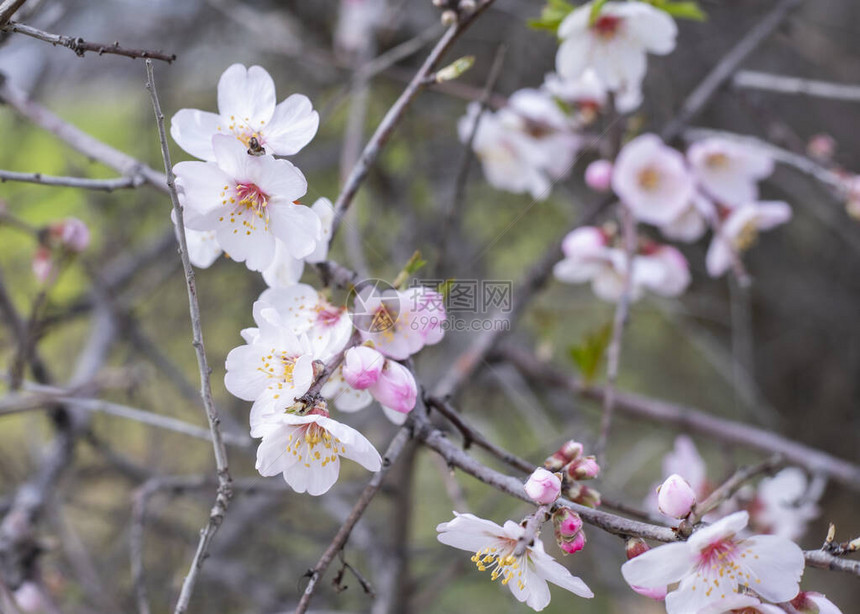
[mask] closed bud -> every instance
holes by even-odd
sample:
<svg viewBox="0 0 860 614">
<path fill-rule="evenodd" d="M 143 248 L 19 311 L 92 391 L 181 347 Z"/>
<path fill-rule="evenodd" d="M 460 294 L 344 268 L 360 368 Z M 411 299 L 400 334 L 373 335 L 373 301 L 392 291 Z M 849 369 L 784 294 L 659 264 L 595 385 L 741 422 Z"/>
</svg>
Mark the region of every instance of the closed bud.
<svg viewBox="0 0 860 614">
<path fill-rule="evenodd" d="M 526 482 L 524 487 L 527 495 L 535 502 L 541 505 L 547 505 L 553 503 L 559 497 L 561 488 L 561 479 L 555 474 L 550 472 L 543 468 L 537 468 Z"/>
<path fill-rule="evenodd" d="M 696 495 L 689 483 L 676 473 L 667 478 L 664 482 L 657 490 L 657 501 L 659 510 L 666 515 L 675 518 L 687 518 L 696 502 Z"/>
<path fill-rule="evenodd" d="M 374 398 L 383 406 L 400 413 L 409 413 L 415 406 L 417 399 L 417 385 L 411 372 L 404 366 L 394 361 L 386 360 L 378 379 L 369 389 Z"/>
<path fill-rule="evenodd" d="M 600 468 L 594 456 L 586 456 L 578 459 L 568 464 L 565 470 L 567 475 L 574 480 L 589 480 L 594 478 L 600 473 Z"/>
<path fill-rule="evenodd" d="M 50 250 L 44 247 L 39 247 L 34 255 L 31 265 L 32 269 L 34 275 L 40 283 L 46 283 L 52 275 L 54 268 L 53 261 Z"/>
<path fill-rule="evenodd" d="M 580 531 L 572 539 L 559 542 L 560 548 L 567 554 L 573 554 L 583 549 L 586 542 L 586 537 L 584 532 Z"/>
<path fill-rule="evenodd" d="M 586 185 L 594 191 L 604 192 L 610 189 L 613 167 L 612 163 L 606 160 L 597 160 L 590 163 L 586 169 L 585 174 L 585 179 Z"/>
<path fill-rule="evenodd" d="M 344 356 L 342 371 L 344 379 L 349 386 L 357 390 L 364 390 L 377 382 L 385 364 L 385 358 L 381 353 L 367 346 L 357 346 L 347 350 Z"/>
<path fill-rule="evenodd" d="M 572 500 L 575 502 L 588 507 L 595 508 L 601 505 L 601 494 L 596 490 L 587 486 L 580 485 L 580 491 L 578 497 Z"/>
<path fill-rule="evenodd" d="M 441 16 L 441 21 L 442 25 L 447 26 L 454 25 L 457 21 L 457 13 L 452 10 L 445 10 Z"/>
<path fill-rule="evenodd" d="M 583 452 L 583 445 L 573 440 L 569 440 L 562 445 L 556 452 L 545 460 L 544 466 L 551 471 L 558 471 L 581 456 Z"/>
<path fill-rule="evenodd" d="M 90 235 L 89 230 L 85 223 L 76 218 L 68 218 L 62 221 L 52 224 L 48 226 L 48 232 L 52 240 L 67 250 L 74 252 L 80 252 L 86 249 L 90 241 Z"/>
<path fill-rule="evenodd" d="M 476 6 L 475 0 L 460 0 L 459 6 L 460 10 L 464 12 L 469 13 L 475 10 Z"/>
<path fill-rule="evenodd" d="M 627 540 L 625 545 L 627 558 L 629 560 L 647 552 L 650 548 L 642 538 L 630 538 Z"/>
<path fill-rule="evenodd" d="M 575 512 L 569 508 L 565 507 L 561 507 L 552 515 L 552 520 L 557 534 L 562 538 L 571 538 L 582 529 L 583 523 L 581 517 Z"/>
<path fill-rule="evenodd" d="M 582 484 L 575 482 L 570 483 L 566 483 L 563 488 L 562 492 L 563 496 L 572 501 L 577 502 L 582 492 L 586 487 Z M 566 479 L 565 482 L 569 482 Z"/>
</svg>

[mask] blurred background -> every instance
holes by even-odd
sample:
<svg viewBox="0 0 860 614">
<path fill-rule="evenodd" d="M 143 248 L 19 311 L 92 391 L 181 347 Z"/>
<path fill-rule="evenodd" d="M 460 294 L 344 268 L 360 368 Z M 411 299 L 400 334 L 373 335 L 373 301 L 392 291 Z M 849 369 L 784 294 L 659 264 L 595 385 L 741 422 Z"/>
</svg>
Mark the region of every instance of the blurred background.
<svg viewBox="0 0 860 614">
<path fill-rule="evenodd" d="M 845 195 L 792 166 L 781 165 L 763 185 L 763 197 L 788 201 L 795 214 L 790 224 L 764 236 L 745 258 L 753 282 L 748 311 L 739 310 L 727 279 L 709 280 L 703 264 L 707 241 L 683 246 L 694 281 L 681 300 L 646 299 L 634 305 L 624 344 L 619 387 L 765 428 L 855 462 L 860 461 L 860 223 L 847 212 Z M 230 63 L 260 64 L 274 76 L 279 100 L 297 91 L 310 97 L 321 116 L 319 135 L 292 160 L 309 178 L 308 204 L 321 195 L 335 200 L 342 180 L 373 130 L 443 31 L 439 10 L 426 0 L 202 1 L 30 1 L 17 19 L 50 32 L 177 54 L 174 64 L 156 63 L 155 74 L 166 117 L 185 107 L 215 111 L 217 79 Z M 184 282 L 171 233 L 169 198 L 150 187 L 106 193 L 8 182 L 0 184 L 0 275 L 12 305 L 23 318 L 37 314 L 39 356 L 53 383 L 73 382 L 99 328 L 117 331 L 94 368 L 102 388 L 90 395 L 204 427 Z M 353 205 L 330 255 L 367 276 L 392 280 L 417 248 L 429 263 L 417 276 L 516 282 L 596 199 L 581 180 L 588 153 L 544 203 L 491 188 L 474 162 L 441 265 L 438 245 L 465 152 L 455 128 L 469 101 L 479 97 L 500 44 L 506 48 L 494 104 L 519 88 L 537 87 L 554 67 L 555 39 L 526 25 L 543 7 L 537 0 L 497 0 L 458 41 L 443 63 L 473 54 L 475 66 L 457 81 L 425 91 L 409 111 Z M 89 413 L 53 486 L 36 523 L 39 550 L 10 581 L 9 558 L 0 561 L 11 590 L 25 576 L 38 577 L 61 612 L 136 612 L 134 574 L 141 576 L 154 612 L 172 608 L 212 502 L 214 469 L 211 445 L 202 439 L 100 413 Z M 265 286 L 259 276 L 224 258 L 197 274 L 206 344 L 224 430 L 233 436 L 229 463 L 241 485 L 204 568 L 190 610 L 238 613 L 292 611 L 312 568 L 370 476 L 346 462 L 337 485 L 322 498 L 294 494 L 279 478 L 258 478 L 247 428 L 248 404 L 230 396 L 223 387 L 224 358 L 252 322 L 250 306 Z M 349 571 L 335 588 L 338 560 L 317 590 L 312 612 L 520 612 L 527 609 L 473 568 L 466 554 L 437 544 L 434 528 L 456 508 L 501 522 L 525 516 L 530 508 L 448 468 L 431 452 L 419 448 L 400 461 L 346 547 L 345 558 L 372 584 L 378 596 L 372 600 Z M 160 152 L 141 60 L 73 52 L 19 35 L 0 33 L 0 76 L 66 121 L 159 170 Z M 501 360 L 484 365 L 455 403 L 491 440 L 538 464 L 569 437 L 594 444 L 600 407 L 530 378 Z M 756 90 L 729 83 L 691 124 L 758 137 L 805 158 L 808 140 L 822 133 L 835 139 L 835 154 L 821 166 L 838 175 L 860 169 L 860 102 Z M 807 0 L 742 65 L 742 69 L 860 86 L 860 5 L 850 0 Z M 634 117 L 644 131 L 660 129 L 709 70 L 778 3 L 773 0 L 703 1 L 707 22 L 681 21 L 677 50 L 666 58 L 650 56 L 644 104 Z M 568 374 L 577 372 L 569 351 L 611 321 L 614 307 L 595 299 L 589 287 L 549 282 L 502 344 L 533 352 Z M 618 417 L 610 444 L 608 469 L 596 485 L 610 499 L 640 508 L 677 433 L 669 427 Z M 592 587 L 597 597 L 589 602 L 555 589 L 547 612 L 615 613 L 664 611 L 628 589 L 618 570 L 625 557 L 620 539 L 587 527 L 588 546 L 562 562 Z M 40 475 L 63 419 L 61 408 L 0 415 L 0 511 L 5 516 L 21 486 Z M 97 178 L 116 176 L 4 106 L 0 106 L 0 169 Z M 45 296 L 31 269 L 37 241 L 13 219 L 36 228 L 71 215 L 85 221 L 92 233 L 91 247 L 67 266 Z M 839 540 L 856 536 L 858 492 L 829 483 L 820 502 L 822 513 L 799 543 L 807 549 L 821 545 L 829 522 L 837 523 Z M 417 358 L 418 375 L 430 386 L 480 332 L 452 333 Z M 698 435 L 694 437 L 715 483 L 759 456 Z M 856 577 L 807 569 L 803 588 L 824 592 L 847 613 L 860 597 Z M 376 408 L 345 417 L 382 451 L 395 431 Z M 13 327 L 0 325 L 0 366 L 10 372 L 18 349 Z M 400 58 L 369 78 L 363 66 L 394 48 Z M 140 487 L 166 475 L 189 477 L 150 491 Z M 308 267 L 304 280 L 319 288 L 317 273 Z M 174 145 L 173 162 L 189 158 Z M 547 533 L 547 550 L 562 557 Z M 499 462 L 472 451 L 493 467 Z"/>
</svg>

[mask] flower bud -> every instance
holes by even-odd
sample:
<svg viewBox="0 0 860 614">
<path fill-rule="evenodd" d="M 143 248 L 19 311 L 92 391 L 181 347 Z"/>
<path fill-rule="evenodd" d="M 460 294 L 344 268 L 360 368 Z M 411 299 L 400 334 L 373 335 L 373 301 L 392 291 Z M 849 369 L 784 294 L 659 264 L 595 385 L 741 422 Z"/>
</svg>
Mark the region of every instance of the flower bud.
<svg viewBox="0 0 860 614">
<path fill-rule="evenodd" d="M 659 510 L 665 515 L 675 518 L 687 518 L 696 502 L 696 495 L 689 483 L 676 473 L 667 478 L 657 490 L 657 500 Z"/>
<path fill-rule="evenodd" d="M 40 246 L 37 250 L 33 257 L 31 265 L 32 269 L 34 275 L 40 283 L 46 283 L 50 277 L 54 268 L 50 250 Z"/>
<path fill-rule="evenodd" d="M 582 530 L 583 524 L 582 519 L 575 512 L 570 509 L 565 507 L 561 507 L 553 514 L 552 519 L 555 531 L 556 540 L 560 548 L 567 554 L 572 554 L 582 549 L 586 542 L 585 534 Z"/>
<path fill-rule="evenodd" d="M 571 500 L 576 503 L 593 508 L 600 506 L 601 502 L 601 496 L 598 490 L 582 485 L 580 485 L 578 496 Z"/>
<path fill-rule="evenodd" d="M 582 444 L 573 440 L 569 440 L 564 444 L 552 455 L 545 460 L 544 465 L 549 471 L 559 471 L 566 465 L 580 457 L 583 452 L 583 448 Z"/>
<path fill-rule="evenodd" d="M 525 492 L 534 502 L 544 506 L 552 503 L 559 497 L 561 488 L 561 479 L 555 474 L 550 472 L 543 468 L 539 468 L 534 471 L 525 484 Z"/>
<path fill-rule="evenodd" d="M 809 591 L 801 591 L 796 597 L 789 602 L 794 609 L 802 614 L 841 614 L 840 609 L 822 594 L 817 592 Z"/>
<path fill-rule="evenodd" d="M 90 235 L 89 230 L 85 223 L 76 218 L 68 218 L 60 222 L 52 224 L 48 227 L 48 231 L 52 239 L 56 241 L 63 247 L 72 252 L 80 252 L 84 250 L 88 247 L 90 240 Z"/>
<path fill-rule="evenodd" d="M 386 361 L 383 355 L 374 349 L 366 346 L 357 346 L 347 350 L 344 356 L 344 362 L 342 368 L 343 377 L 347 384 L 357 390 L 365 390 L 377 382 L 381 374 Z"/>
<path fill-rule="evenodd" d="M 408 413 L 414 408 L 417 398 L 417 385 L 410 371 L 402 365 L 394 361 L 386 360 L 383 368 L 378 379 L 369 389 L 374 398 L 383 406 L 400 413 Z"/>
<path fill-rule="evenodd" d="M 577 481 L 582 480 L 587 480 L 595 478 L 600 473 L 600 468 L 596 461 L 595 456 L 586 456 L 578 459 L 568 464 L 565 469 L 566 474 L 573 480 Z"/>
<path fill-rule="evenodd" d="M 441 23 L 445 26 L 449 26 L 454 25 L 457 21 L 457 13 L 452 10 L 445 10 L 441 16 Z"/>
<path fill-rule="evenodd" d="M 567 554 L 573 554 L 583 549 L 586 542 L 586 535 L 581 531 L 569 540 L 559 542 L 559 547 Z"/>
<path fill-rule="evenodd" d="M 610 187 L 613 168 L 612 163 L 606 160 L 597 160 L 590 163 L 586 169 L 585 174 L 585 179 L 586 185 L 594 191 L 603 192 L 607 191 Z"/>
</svg>

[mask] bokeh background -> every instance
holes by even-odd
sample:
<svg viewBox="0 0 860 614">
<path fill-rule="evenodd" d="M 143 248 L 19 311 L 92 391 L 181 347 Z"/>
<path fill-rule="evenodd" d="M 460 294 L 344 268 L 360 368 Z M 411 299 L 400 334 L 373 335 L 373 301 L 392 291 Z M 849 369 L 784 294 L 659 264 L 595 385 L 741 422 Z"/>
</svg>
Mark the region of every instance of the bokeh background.
<svg viewBox="0 0 860 614">
<path fill-rule="evenodd" d="M 619 386 L 767 428 L 852 461 L 860 461 L 860 224 L 847 213 L 844 198 L 797 169 L 780 165 L 763 187 L 764 197 L 789 201 L 795 213 L 791 223 L 764 236 L 745 259 L 752 277 L 748 347 L 732 338 L 745 319 L 733 311 L 729 282 L 709 279 L 704 269 L 705 241 L 685 247 L 694 282 L 680 301 L 646 299 L 633 307 L 623 355 Z M 309 198 L 336 197 L 343 172 L 441 33 L 438 10 L 427 0 L 383 0 L 375 27 L 361 31 L 362 11 L 343 19 L 344 8 L 334 0 L 278 2 L 35 1 L 26 22 L 49 31 L 176 53 L 176 63 L 155 65 L 161 101 L 167 117 L 184 106 L 215 111 L 215 84 L 231 63 L 261 64 L 274 76 L 279 100 L 296 91 L 309 96 L 322 117 L 318 137 L 292 160 L 309 177 Z M 108 305 L 119 334 L 105 366 L 122 385 L 100 397 L 204 426 L 183 278 L 170 234 L 169 198 L 151 188 L 101 193 L 7 182 L 0 185 L 4 211 L 36 227 L 72 215 L 91 226 L 93 245 L 63 273 L 48 295 L 39 350 L 57 383 L 69 380 L 90 331 L 93 304 Z M 419 276 L 432 277 L 438 265 L 438 243 L 464 153 L 455 130 L 469 100 L 479 96 L 499 45 L 507 47 L 496 94 L 539 85 L 553 68 L 555 40 L 525 25 L 542 7 L 536 0 L 497 0 L 446 57 L 475 56 L 475 67 L 448 88 L 429 88 L 412 107 L 356 200 L 331 256 L 372 276 L 391 280 L 417 248 L 430 263 Z M 340 593 L 331 585 L 337 562 L 319 588 L 312 611 L 394 613 L 520 612 L 526 609 L 472 567 L 467 555 L 436 543 L 435 525 L 466 509 L 499 522 L 524 516 L 530 508 L 448 468 L 428 450 L 416 450 L 394 470 L 348 545 L 345 556 L 386 598 L 371 599 L 347 571 Z M 137 489 L 151 477 L 215 474 L 208 442 L 95 413 L 39 524 L 44 551 L 38 562 L 44 583 L 63 612 L 135 612 L 129 547 Z M 276 478 L 257 478 L 251 445 L 230 448 L 232 474 L 255 487 L 237 494 L 203 571 L 191 611 L 291 612 L 311 568 L 370 476 L 346 462 L 338 485 L 322 498 L 296 495 Z M 0 74 L 65 120 L 158 169 L 162 163 L 141 60 L 74 53 L 23 37 L 0 34 Z M 446 277 L 516 281 L 595 199 L 581 181 L 587 154 L 544 203 L 492 189 L 474 163 L 447 252 Z M 599 407 L 526 378 L 508 364 L 485 364 L 456 403 L 491 439 L 538 464 L 566 438 L 595 441 Z M 860 171 L 860 103 L 729 87 L 720 91 L 692 125 L 752 135 L 801 154 L 812 135 L 830 134 L 838 144 L 832 165 Z M 860 85 L 860 5 L 850 0 L 808 0 L 743 64 L 744 69 Z M 650 60 L 643 107 L 635 115 L 643 130 L 658 130 L 711 68 L 776 4 L 771 0 L 704 1 L 705 23 L 682 21 L 676 52 Z M 210 486 L 157 492 L 148 500 L 142 557 L 152 611 L 167 611 L 174 602 L 213 498 Z M 252 321 L 251 304 L 264 288 L 260 277 L 223 258 L 198 274 L 202 315 L 216 398 L 227 432 L 244 437 L 249 407 L 223 390 L 223 359 Z M 531 351 L 573 375 L 570 349 L 611 320 L 613 308 L 595 299 L 589 288 L 550 283 L 504 342 Z M 640 506 L 677 434 L 670 427 L 618 418 L 599 490 L 616 500 Z M 587 549 L 563 562 L 596 591 L 592 602 L 555 590 L 547 612 L 615 613 L 663 611 L 627 588 L 617 571 L 625 556 L 619 539 L 591 529 Z M 91 177 L 115 176 L 0 105 L 0 169 Z M 0 511 L 6 512 L 19 485 L 35 473 L 55 427 L 45 411 L 0 416 Z M 40 288 L 31 272 L 34 238 L 0 220 L 0 271 L 18 310 L 28 314 Z M 822 514 L 800 543 L 808 549 L 819 546 L 831 521 L 843 539 L 856 535 L 858 493 L 831 483 L 821 499 Z M 422 352 L 416 363 L 421 379 L 430 385 L 477 334 L 463 331 Z M 825 592 L 848 613 L 860 597 L 856 578 L 808 569 L 804 587 Z M 715 482 L 758 456 L 696 436 Z M 423 33 L 427 44 L 362 84 L 355 67 Z M 345 418 L 383 450 L 395 429 L 372 407 Z M 8 327 L 0 327 L 0 365 L 10 365 L 16 346 Z M 135 271 L 96 302 L 92 293 L 132 263 Z M 304 280 L 319 286 L 319 278 L 308 268 Z M 188 158 L 173 146 L 174 162 Z M 560 554 L 545 534 L 549 552 Z"/>
</svg>

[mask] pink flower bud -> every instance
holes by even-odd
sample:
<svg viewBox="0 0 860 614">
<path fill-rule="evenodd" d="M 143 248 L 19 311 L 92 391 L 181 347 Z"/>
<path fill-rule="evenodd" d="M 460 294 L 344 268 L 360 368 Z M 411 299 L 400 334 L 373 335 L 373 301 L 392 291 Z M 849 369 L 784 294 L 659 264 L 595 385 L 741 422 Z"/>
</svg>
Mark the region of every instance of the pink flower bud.
<svg viewBox="0 0 860 614">
<path fill-rule="evenodd" d="M 379 378 L 369 389 L 374 398 L 383 406 L 400 413 L 408 413 L 414 408 L 417 398 L 417 385 L 410 371 L 402 365 L 394 361 L 386 360 Z"/>
<path fill-rule="evenodd" d="M 50 277 L 54 268 L 50 250 L 44 247 L 39 247 L 34 255 L 31 265 L 33 273 L 40 283 L 46 283 Z"/>
<path fill-rule="evenodd" d="M 684 518 L 688 516 L 696 502 L 696 495 L 689 483 L 676 473 L 667 478 L 664 482 L 657 490 L 657 495 L 658 507 L 662 514 L 675 518 Z"/>
<path fill-rule="evenodd" d="M 579 493 L 572 501 L 588 507 L 597 508 L 601 503 L 601 494 L 596 490 L 580 484 L 579 487 Z"/>
<path fill-rule="evenodd" d="M 583 523 L 580 516 L 569 508 L 561 507 L 553 516 L 553 521 L 557 529 L 559 535 L 564 538 L 569 538 L 574 536 L 583 528 Z"/>
<path fill-rule="evenodd" d="M 543 468 L 539 468 L 534 471 L 525 484 L 525 491 L 530 498 L 535 502 L 542 505 L 552 504 L 559 497 L 561 488 L 561 481 L 559 477 Z"/>
<path fill-rule="evenodd" d="M 49 232 L 52 238 L 56 240 L 61 245 L 70 251 L 76 252 L 80 252 L 84 250 L 88 247 L 90 240 L 90 235 L 89 230 L 85 223 L 76 218 L 67 218 L 67 219 L 49 226 Z"/>
<path fill-rule="evenodd" d="M 810 139 L 807 145 L 807 153 L 814 159 L 822 161 L 828 161 L 832 159 L 835 153 L 836 147 L 836 142 L 834 138 L 827 134 L 817 134 Z"/>
<path fill-rule="evenodd" d="M 553 471 L 561 470 L 564 466 L 580 457 L 583 452 L 583 448 L 582 444 L 573 440 L 569 440 L 564 444 L 552 455 L 545 460 L 544 465 L 548 470 Z"/>
<path fill-rule="evenodd" d="M 793 608 L 803 614 L 841 614 L 841 610 L 821 593 L 810 591 L 801 591 L 790 603 Z"/>
<path fill-rule="evenodd" d="M 590 163 L 586 169 L 585 174 L 585 181 L 588 187 L 599 192 L 604 192 L 608 190 L 611 184 L 611 180 L 613 168 L 612 163 L 606 160 L 597 160 Z"/>
<path fill-rule="evenodd" d="M 347 350 L 344 356 L 344 362 L 342 368 L 342 373 L 345 381 L 353 388 L 359 390 L 367 389 L 378 381 L 386 361 L 383 355 L 374 349 L 366 346 L 357 346 Z"/>
<path fill-rule="evenodd" d="M 569 540 L 564 540 L 559 543 L 559 547 L 567 554 L 573 554 L 583 549 L 586 542 L 586 538 L 584 532 L 580 531 L 573 537 Z"/>
<path fill-rule="evenodd" d="M 587 480 L 595 478 L 600 473 L 600 468 L 594 456 L 588 456 L 577 459 L 566 466 L 565 471 L 570 478 L 574 480 Z"/>
</svg>

